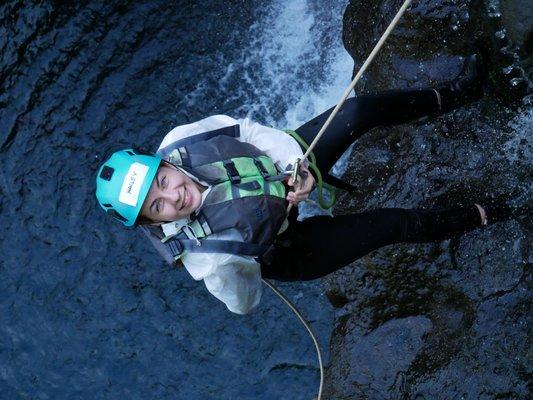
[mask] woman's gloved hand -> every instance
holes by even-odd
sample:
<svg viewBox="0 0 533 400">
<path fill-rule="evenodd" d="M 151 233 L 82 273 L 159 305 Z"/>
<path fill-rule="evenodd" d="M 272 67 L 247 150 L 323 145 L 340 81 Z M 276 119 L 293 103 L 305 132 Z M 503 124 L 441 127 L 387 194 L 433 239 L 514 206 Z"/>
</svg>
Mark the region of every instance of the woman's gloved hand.
<svg viewBox="0 0 533 400">
<path fill-rule="evenodd" d="M 300 168 L 300 176 L 294 191 L 289 191 L 286 198 L 290 203 L 296 205 L 300 202 L 308 198 L 309 194 L 313 189 L 315 185 L 315 180 L 313 176 L 309 171 L 307 166 L 301 163 Z M 294 181 L 290 177 L 287 184 L 294 187 Z"/>
</svg>

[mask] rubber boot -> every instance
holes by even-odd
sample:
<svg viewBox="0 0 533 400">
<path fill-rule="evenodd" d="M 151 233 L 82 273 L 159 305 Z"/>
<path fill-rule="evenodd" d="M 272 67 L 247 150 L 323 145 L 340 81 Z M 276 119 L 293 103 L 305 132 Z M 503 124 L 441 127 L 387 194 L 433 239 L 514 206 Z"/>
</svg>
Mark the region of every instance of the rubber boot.
<svg viewBox="0 0 533 400">
<path fill-rule="evenodd" d="M 477 100 L 481 98 L 483 94 L 483 85 L 486 73 L 482 57 L 477 53 L 466 58 L 461 71 L 454 80 L 434 90 L 436 91 L 439 108 L 439 113 L 445 113 L 464 105 Z"/>
</svg>

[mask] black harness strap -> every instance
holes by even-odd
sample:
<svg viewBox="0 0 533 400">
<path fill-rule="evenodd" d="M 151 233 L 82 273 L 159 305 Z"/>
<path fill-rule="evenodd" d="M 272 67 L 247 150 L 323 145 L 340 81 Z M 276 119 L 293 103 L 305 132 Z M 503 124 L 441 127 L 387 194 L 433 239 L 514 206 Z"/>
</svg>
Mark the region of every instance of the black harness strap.
<svg viewBox="0 0 533 400">
<path fill-rule="evenodd" d="M 225 253 L 246 256 L 258 257 L 265 253 L 271 246 L 236 241 L 222 240 L 203 240 L 199 242 L 191 239 L 182 239 L 172 238 L 164 243 L 169 251 L 170 251 L 175 260 L 179 259 L 185 251 L 193 253 Z"/>
<path fill-rule="evenodd" d="M 262 162 L 256 157 L 253 158 L 254 163 L 258 169 L 263 178 L 267 179 L 270 175 L 266 168 L 264 166 Z"/>
<path fill-rule="evenodd" d="M 241 180 L 241 178 L 237 169 L 233 161 L 229 160 L 224 160 L 223 163 L 229 178 L 232 184 L 239 184 Z"/>
</svg>

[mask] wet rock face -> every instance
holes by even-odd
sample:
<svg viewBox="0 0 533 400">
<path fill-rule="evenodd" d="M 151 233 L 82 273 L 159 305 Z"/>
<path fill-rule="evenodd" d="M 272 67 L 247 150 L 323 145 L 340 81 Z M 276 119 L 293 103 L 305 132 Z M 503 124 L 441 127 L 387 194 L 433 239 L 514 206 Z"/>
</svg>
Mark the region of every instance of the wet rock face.
<svg viewBox="0 0 533 400">
<path fill-rule="evenodd" d="M 531 306 L 529 285 L 531 278 L 531 223 L 523 218 L 498 224 L 440 243 L 390 246 L 373 253 L 327 278 L 325 284 L 328 297 L 337 310 L 327 377 L 327 398 L 338 399 L 492 399 L 497 398 L 528 399 L 528 310 Z M 399 126 L 377 129 L 359 139 L 352 154 L 350 166 L 344 178 L 359 187 L 358 194 L 341 197 L 337 212 L 343 213 L 383 207 L 447 207 L 481 200 L 493 194 L 507 194 L 514 198 L 531 198 L 531 159 L 533 116 L 529 102 L 531 90 L 531 20 L 521 1 L 415 1 L 403 18 L 356 91 L 360 93 L 397 88 L 437 85 L 452 78 L 460 71 L 463 57 L 474 52 L 478 44 L 482 44 L 488 63 L 489 77 L 483 99 L 442 116 Z M 344 15 L 344 43 L 357 65 L 361 65 L 400 6 L 400 1 L 365 2 L 352 0 Z"/>
<path fill-rule="evenodd" d="M 444 1 L 422 0 L 413 2 L 409 10 L 402 19 L 378 56 L 375 65 L 371 68 L 359 90 L 372 90 L 384 87 L 414 86 L 450 77 L 460 64 L 458 58 L 481 48 L 489 62 L 490 92 L 508 104 L 521 102 L 526 94 L 532 94 L 531 77 L 532 73 L 533 31 L 531 20 L 531 7 L 526 7 L 521 0 L 500 1 L 496 0 L 485 1 L 481 0 Z M 351 1 L 344 18 L 344 40 L 347 50 L 361 63 L 367 56 L 398 10 L 402 2 L 388 1 L 377 1 L 370 4 Z"/>
</svg>

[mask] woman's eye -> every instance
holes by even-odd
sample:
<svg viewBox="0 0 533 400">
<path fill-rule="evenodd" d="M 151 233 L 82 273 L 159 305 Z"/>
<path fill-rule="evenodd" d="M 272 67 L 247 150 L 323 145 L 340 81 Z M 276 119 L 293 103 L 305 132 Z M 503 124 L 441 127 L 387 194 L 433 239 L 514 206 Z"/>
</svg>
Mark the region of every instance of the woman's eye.
<svg viewBox="0 0 533 400">
<path fill-rule="evenodd" d="M 167 178 L 168 177 L 164 176 L 161 181 L 161 184 L 163 188 L 166 188 L 167 184 Z"/>
<path fill-rule="evenodd" d="M 159 201 L 156 204 L 156 212 L 159 213 L 160 213 L 161 209 L 161 203 L 163 202 Z"/>
</svg>

